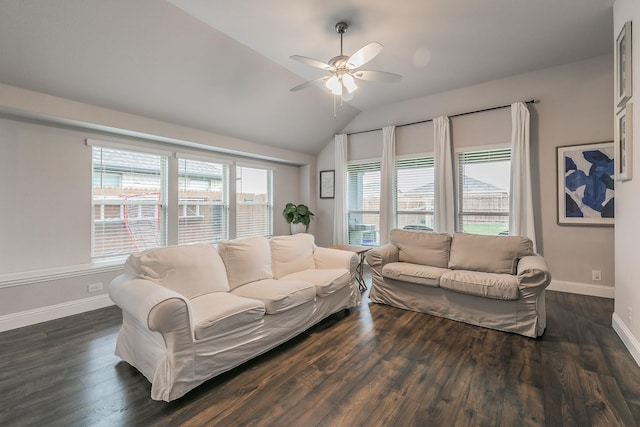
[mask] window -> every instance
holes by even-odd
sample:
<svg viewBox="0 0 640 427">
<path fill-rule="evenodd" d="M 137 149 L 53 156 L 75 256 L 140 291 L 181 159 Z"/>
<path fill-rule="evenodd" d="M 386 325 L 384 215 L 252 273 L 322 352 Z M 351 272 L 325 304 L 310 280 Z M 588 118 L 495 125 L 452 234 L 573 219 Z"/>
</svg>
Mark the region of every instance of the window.
<svg viewBox="0 0 640 427">
<path fill-rule="evenodd" d="M 510 168 L 510 148 L 462 152 L 458 153 L 458 231 L 477 234 L 494 235 L 508 234 L 509 224 Z"/>
<path fill-rule="evenodd" d="M 273 233 L 273 203 L 272 188 L 273 172 L 272 170 L 250 167 L 236 166 L 236 238 L 256 236 L 271 236 Z"/>
<path fill-rule="evenodd" d="M 228 165 L 224 164 L 180 158 L 178 162 L 178 244 L 195 243 L 215 243 L 228 238 L 228 209 L 229 201 L 228 192 L 229 170 Z"/>
<path fill-rule="evenodd" d="M 167 156 L 93 146 L 93 177 L 92 202 L 93 206 L 92 255 L 94 259 L 123 255 L 148 248 L 166 245 L 166 190 Z"/>
<path fill-rule="evenodd" d="M 397 228 L 433 231 L 434 197 L 434 160 L 432 156 L 397 160 L 396 163 L 397 191 Z"/>
<path fill-rule="evenodd" d="M 356 245 L 375 246 L 379 245 L 380 190 L 381 186 L 380 161 L 356 163 L 347 165 L 348 177 L 348 218 L 349 244 Z"/>
</svg>

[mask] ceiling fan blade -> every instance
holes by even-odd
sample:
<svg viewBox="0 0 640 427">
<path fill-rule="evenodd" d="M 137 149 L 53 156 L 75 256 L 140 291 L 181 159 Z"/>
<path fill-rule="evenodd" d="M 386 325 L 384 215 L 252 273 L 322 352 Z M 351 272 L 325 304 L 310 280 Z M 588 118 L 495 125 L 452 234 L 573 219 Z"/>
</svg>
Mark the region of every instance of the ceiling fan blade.
<svg viewBox="0 0 640 427">
<path fill-rule="evenodd" d="M 352 55 L 350 57 L 348 61 L 348 65 L 351 69 L 355 69 L 360 67 L 374 58 L 382 51 L 383 45 L 377 42 L 372 42 L 363 47 Z"/>
<path fill-rule="evenodd" d="M 318 68 L 329 71 L 333 70 L 333 67 L 330 65 L 321 61 L 315 59 L 302 56 L 298 55 L 291 55 L 290 58 L 304 64 Z"/>
<path fill-rule="evenodd" d="M 372 81 L 387 82 L 398 82 L 403 78 L 400 75 L 392 73 L 380 71 L 363 70 L 361 71 L 356 71 L 352 73 L 353 77 L 364 80 Z"/>
<path fill-rule="evenodd" d="M 319 78 L 309 81 L 303 83 L 290 89 L 291 92 L 293 92 L 301 90 L 313 85 L 316 85 L 324 81 L 328 80 L 331 76 L 325 76 L 320 78 Z"/>
</svg>

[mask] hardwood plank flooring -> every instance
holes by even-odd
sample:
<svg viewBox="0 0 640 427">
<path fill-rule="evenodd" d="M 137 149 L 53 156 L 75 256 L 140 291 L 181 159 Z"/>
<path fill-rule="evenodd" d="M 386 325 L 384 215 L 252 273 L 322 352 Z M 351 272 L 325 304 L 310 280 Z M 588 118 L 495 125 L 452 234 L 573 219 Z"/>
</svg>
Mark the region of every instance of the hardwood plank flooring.
<svg viewBox="0 0 640 427">
<path fill-rule="evenodd" d="M 173 403 L 151 401 L 149 383 L 139 372 L 113 355 L 122 312 L 115 306 L 0 334 L 0 426 L 150 426 L 208 425 L 217 426 L 640 426 L 640 370 L 611 327 L 613 300 L 548 291 L 547 296 L 547 329 L 544 336 L 536 340 L 372 303 L 364 296 L 362 305 L 348 313 L 338 313 L 285 344 L 225 374 L 217 376 Z"/>
</svg>

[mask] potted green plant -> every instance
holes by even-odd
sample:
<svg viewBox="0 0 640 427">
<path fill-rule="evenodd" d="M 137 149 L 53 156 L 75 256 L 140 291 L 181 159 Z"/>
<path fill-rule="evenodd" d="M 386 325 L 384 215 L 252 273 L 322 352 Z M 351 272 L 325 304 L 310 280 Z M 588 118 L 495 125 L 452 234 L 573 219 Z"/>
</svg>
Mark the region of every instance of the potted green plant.
<svg viewBox="0 0 640 427">
<path fill-rule="evenodd" d="M 287 203 L 282 213 L 287 222 L 290 224 L 291 234 L 294 234 L 306 232 L 314 214 L 309 209 L 305 204 L 299 204 Z"/>
</svg>

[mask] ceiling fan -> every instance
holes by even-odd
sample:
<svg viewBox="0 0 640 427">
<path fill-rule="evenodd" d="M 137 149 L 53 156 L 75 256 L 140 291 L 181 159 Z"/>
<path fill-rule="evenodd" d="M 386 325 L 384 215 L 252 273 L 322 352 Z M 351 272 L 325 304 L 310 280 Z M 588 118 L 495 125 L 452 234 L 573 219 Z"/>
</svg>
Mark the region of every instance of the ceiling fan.
<svg viewBox="0 0 640 427">
<path fill-rule="evenodd" d="M 383 71 L 361 70 L 359 68 L 373 59 L 382 51 L 383 45 L 377 42 L 370 43 L 360 49 L 350 56 L 343 55 L 343 36 L 348 28 L 348 24 L 344 22 L 338 22 L 335 26 L 336 32 L 340 34 L 340 54 L 331 59 L 327 63 L 300 55 L 293 55 L 289 58 L 305 64 L 328 71 L 329 75 L 303 83 L 290 89 L 292 93 L 323 81 L 326 87 L 336 96 L 340 96 L 342 100 L 347 101 L 352 100 L 352 93 L 358 88 L 355 79 L 386 82 L 397 82 L 403 79 L 400 75 Z"/>
</svg>

